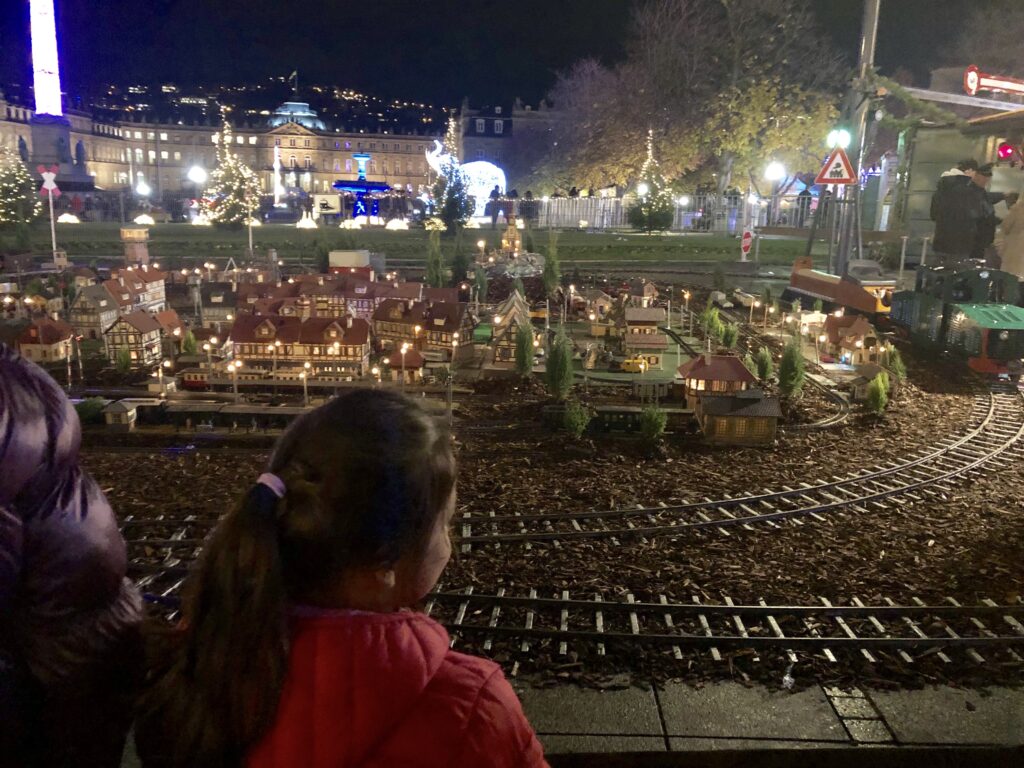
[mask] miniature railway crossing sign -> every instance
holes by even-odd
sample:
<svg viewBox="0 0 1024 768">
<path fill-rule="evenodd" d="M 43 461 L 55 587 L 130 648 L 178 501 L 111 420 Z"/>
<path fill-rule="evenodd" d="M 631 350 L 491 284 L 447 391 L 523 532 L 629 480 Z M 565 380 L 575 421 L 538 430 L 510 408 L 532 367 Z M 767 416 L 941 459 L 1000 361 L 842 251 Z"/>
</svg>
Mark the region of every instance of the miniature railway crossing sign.
<svg viewBox="0 0 1024 768">
<path fill-rule="evenodd" d="M 847 185 L 855 184 L 857 180 L 856 174 L 846 152 L 840 147 L 836 147 L 829 156 L 815 180 L 815 184 L 820 185 L 824 184 Z"/>
<path fill-rule="evenodd" d="M 749 230 L 744 230 L 741 241 L 741 246 L 742 260 L 746 262 L 747 257 L 751 250 L 753 241 L 753 233 Z"/>
</svg>

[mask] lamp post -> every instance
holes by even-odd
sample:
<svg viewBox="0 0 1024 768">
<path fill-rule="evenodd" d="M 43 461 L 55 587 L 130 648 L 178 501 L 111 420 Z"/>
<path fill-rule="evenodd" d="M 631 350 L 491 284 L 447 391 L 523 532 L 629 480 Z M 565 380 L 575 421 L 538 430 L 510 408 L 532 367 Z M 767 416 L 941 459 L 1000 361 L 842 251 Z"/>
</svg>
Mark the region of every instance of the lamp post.
<svg viewBox="0 0 1024 768">
<path fill-rule="evenodd" d="M 485 257 L 486 241 L 481 239 L 477 243 L 478 248 L 480 249 L 480 254 L 481 260 L 482 262 Z"/>
<path fill-rule="evenodd" d="M 767 332 L 768 322 L 768 316 L 775 313 L 775 306 L 769 305 L 766 301 L 765 305 L 764 320 L 763 329 L 765 333 Z"/>
<path fill-rule="evenodd" d="M 764 175 L 766 180 L 772 182 L 771 209 L 769 217 L 769 225 L 772 225 L 778 214 L 778 203 L 779 183 L 786 177 L 786 170 L 782 163 L 773 160 L 766 168 Z"/>
<path fill-rule="evenodd" d="M 308 380 L 311 370 L 311 365 L 308 361 L 304 363 L 304 369 L 300 373 L 300 378 L 303 384 L 303 391 L 304 405 L 308 407 L 309 403 L 308 388 Z"/>
<path fill-rule="evenodd" d="M 689 301 L 691 297 L 691 293 L 687 290 L 683 290 L 684 308 L 684 315 L 688 317 L 689 315 Z M 683 318 L 681 317 L 680 329 L 682 329 L 683 321 L 682 323 Z"/>
<path fill-rule="evenodd" d="M 820 357 L 819 345 L 824 343 L 827 338 L 825 334 L 820 334 L 815 337 L 815 343 L 816 363 L 820 366 L 821 362 Z"/>
<path fill-rule="evenodd" d="M 371 373 L 374 378 L 374 388 L 377 388 L 380 382 L 380 368 L 377 366 L 373 366 L 371 369 Z"/>
<path fill-rule="evenodd" d="M 227 367 L 232 376 L 232 388 L 235 402 L 237 403 L 239 398 L 237 375 L 238 371 L 242 366 L 242 360 L 235 360 L 230 362 Z"/>
<path fill-rule="evenodd" d="M 761 302 L 755 299 L 751 302 L 749 314 L 748 319 L 748 325 L 752 325 L 753 321 L 753 314 L 755 309 L 761 307 Z"/>
<path fill-rule="evenodd" d="M 404 390 L 405 384 L 405 357 L 407 350 L 408 352 L 409 344 L 407 343 L 403 343 L 400 349 L 401 361 L 401 386 Z"/>
</svg>

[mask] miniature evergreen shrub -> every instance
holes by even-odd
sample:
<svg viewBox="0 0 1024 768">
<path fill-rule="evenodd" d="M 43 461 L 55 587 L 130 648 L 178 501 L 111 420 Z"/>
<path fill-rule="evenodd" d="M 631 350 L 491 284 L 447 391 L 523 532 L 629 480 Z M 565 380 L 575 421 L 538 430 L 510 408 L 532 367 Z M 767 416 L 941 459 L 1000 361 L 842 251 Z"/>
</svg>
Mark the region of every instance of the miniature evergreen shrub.
<svg viewBox="0 0 1024 768">
<path fill-rule="evenodd" d="M 749 372 L 754 376 L 758 376 L 758 367 L 752 355 L 748 351 L 743 358 L 742 362 Z"/>
<path fill-rule="evenodd" d="M 877 416 L 881 416 L 884 412 L 888 404 L 889 376 L 884 372 L 879 372 L 868 385 L 865 407 L 867 411 Z"/>
<path fill-rule="evenodd" d="M 566 404 L 563 416 L 563 427 L 567 431 L 576 439 L 580 439 L 586 430 L 591 419 L 590 411 L 584 406 L 576 400 L 569 400 Z"/>
<path fill-rule="evenodd" d="M 197 355 L 197 342 L 192 330 L 187 330 L 183 336 L 182 345 L 182 350 L 185 355 Z"/>
<path fill-rule="evenodd" d="M 785 398 L 798 398 L 805 382 L 805 364 L 803 354 L 799 342 L 793 341 L 786 345 L 779 367 L 779 391 Z"/>
<path fill-rule="evenodd" d="M 101 424 L 103 421 L 103 411 L 107 402 L 103 398 L 95 397 L 89 397 L 73 405 L 78 416 L 81 424 L 86 425 Z"/>
<path fill-rule="evenodd" d="M 890 351 L 888 358 L 888 363 L 887 367 L 893 372 L 893 375 L 897 382 L 901 382 L 906 379 L 907 371 L 901 355 L 898 349 L 894 348 Z"/>
<path fill-rule="evenodd" d="M 132 367 L 132 362 L 129 350 L 126 348 L 121 348 L 116 355 L 116 369 L 122 373 L 127 373 Z"/>
<path fill-rule="evenodd" d="M 754 359 L 757 372 L 757 376 L 762 382 L 766 382 L 771 379 L 774 373 L 774 362 L 771 354 L 767 347 L 762 347 L 758 352 Z"/>
<path fill-rule="evenodd" d="M 640 418 L 640 425 L 641 433 L 645 441 L 649 443 L 655 443 L 661 438 L 665 431 L 667 423 L 667 413 L 654 404 L 644 409 Z"/>
<path fill-rule="evenodd" d="M 729 323 L 723 326 L 721 334 L 721 344 L 728 349 L 734 349 L 737 343 L 739 334 L 738 327 L 734 324 Z"/>
<path fill-rule="evenodd" d="M 571 344 L 565 333 L 564 327 L 560 327 L 552 344 L 546 365 L 545 381 L 549 394 L 558 401 L 563 401 L 571 390 L 573 382 L 573 356 Z"/>
<path fill-rule="evenodd" d="M 527 378 L 532 374 L 534 351 L 532 330 L 524 326 L 519 326 L 517 330 L 515 353 L 515 365 L 517 373 L 523 378 Z"/>
</svg>

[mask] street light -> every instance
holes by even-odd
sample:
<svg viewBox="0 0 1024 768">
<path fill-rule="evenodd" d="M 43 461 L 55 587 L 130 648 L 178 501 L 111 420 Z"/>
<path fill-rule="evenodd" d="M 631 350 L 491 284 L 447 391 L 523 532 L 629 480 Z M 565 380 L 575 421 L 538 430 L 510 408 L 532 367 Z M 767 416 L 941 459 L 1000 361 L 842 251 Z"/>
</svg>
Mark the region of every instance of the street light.
<svg viewBox="0 0 1024 768">
<path fill-rule="evenodd" d="M 448 393 L 449 427 L 453 427 L 453 384 L 454 378 L 455 360 L 458 344 L 457 338 L 452 341 L 452 362 L 449 368 L 448 381 Z"/>
<path fill-rule="evenodd" d="M 401 361 L 401 386 L 404 390 L 405 384 L 405 355 L 409 348 L 409 343 L 403 343 L 400 349 Z"/>
<path fill-rule="evenodd" d="M 301 371 L 299 375 L 303 385 L 304 405 L 308 407 L 309 403 L 308 390 L 308 380 L 310 373 L 311 365 L 308 361 L 304 363 L 304 370 Z"/>
<path fill-rule="evenodd" d="M 767 303 L 765 307 L 764 320 L 764 332 L 767 332 L 768 318 L 769 314 L 774 314 L 776 308 L 772 305 L 767 305 Z"/>
<path fill-rule="evenodd" d="M 685 303 L 684 312 L 686 316 L 689 316 L 689 310 L 688 306 L 691 295 L 690 291 L 683 289 L 683 298 Z M 681 318 L 680 328 L 682 329 L 683 322 L 683 318 Z M 692 330 L 692 318 L 689 323 Z"/>
<path fill-rule="evenodd" d="M 168 359 L 164 359 L 158 367 L 157 372 L 160 391 L 161 394 L 166 394 L 164 380 L 164 368 L 170 369 L 172 362 Z"/>
<path fill-rule="evenodd" d="M 748 324 L 752 326 L 753 319 L 753 315 L 755 308 L 760 308 L 761 304 L 760 300 L 753 300 L 750 306 L 750 310 L 748 320 Z"/>
<path fill-rule="evenodd" d="M 242 360 L 236 360 L 229 363 L 227 367 L 232 376 L 233 393 L 235 402 L 237 402 L 239 398 L 237 377 L 238 371 L 242 366 Z"/>
<path fill-rule="evenodd" d="M 477 243 L 477 247 L 479 248 L 481 253 L 481 257 L 485 257 L 486 241 L 484 240 L 479 240 Z"/>
<path fill-rule="evenodd" d="M 766 179 L 772 183 L 771 200 L 771 210 L 768 217 L 768 221 L 769 225 L 773 223 L 778 215 L 778 205 L 779 183 L 786 177 L 786 170 L 783 164 L 777 161 L 772 161 L 767 167 L 764 174 Z"/>
<path fill-rule="evenodd" d="M 820 358 L 819 345 L 824 344 L 828 337 L 824 334 L 819 334 L 821 335 L 816 336 L 815 341 L 816 362 L 819 366 L 821 362 Z"/>
<path fill-rule="evenodd" d="M 371 373 L 375 380 L 375 386 L 380 383 L 380 368 L 376 366 L 371 368 Z"/>
<path fill-rule="evenodd" d="M 834 129 L 828 134 L 827 143 L 830 148 L 840 148 L 845 149 L 849 147 L 852 139 L 850 132 L 845 129 Z"/>
<path fill-rule="evenodd" d="M 206 353 L 207 358 L 208 378 L 212 373 L 212 347 L 210 343 L 204 343 L 202 348 Z"/>
<path fill-rule="evenodd" d="M 146 183 L 144 179 L 139 179 L 136 188 L 136 193 L 140 196 L 147 197 L 151 194 L 151 190 L 150 186 Z"/>
<path fill-rule="evenodd" d="M 649 192 L 649 188 L 648 183 L 642 182 L 637 185 L 637 192 L 641 197 L 645 197 Z"/>
</svg>

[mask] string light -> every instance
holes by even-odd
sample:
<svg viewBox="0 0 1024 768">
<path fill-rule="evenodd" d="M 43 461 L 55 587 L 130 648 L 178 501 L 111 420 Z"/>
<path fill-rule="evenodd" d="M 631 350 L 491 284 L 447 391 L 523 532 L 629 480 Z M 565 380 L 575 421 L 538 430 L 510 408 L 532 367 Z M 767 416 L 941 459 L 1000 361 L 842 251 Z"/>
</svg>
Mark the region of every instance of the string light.
<svg viewBox="0 0 1024 768">
<path fill-rule="evenodd" d="M 216 139 L 217 166 L 209 175 L 209 184 L 201 202 L 201 213 L 213 224 L 242 225 L 251 217 L 253 208 L 257 207 L 261 191 L 259 179 L 256 173 L 241 161 L 238 155 L 233 152 L 231 126 L 226 120 L 221 133 Z"/>
<path fill-rule="evenodd" d="M 0 145 L 0 223 L 6 224 L 15 223 L 26 223 L 39 216 L 42 210 L 42 204 L 36 192 L 36 184 L 25 165 L 17 154 L 5 146 Z"/>
</svg>

